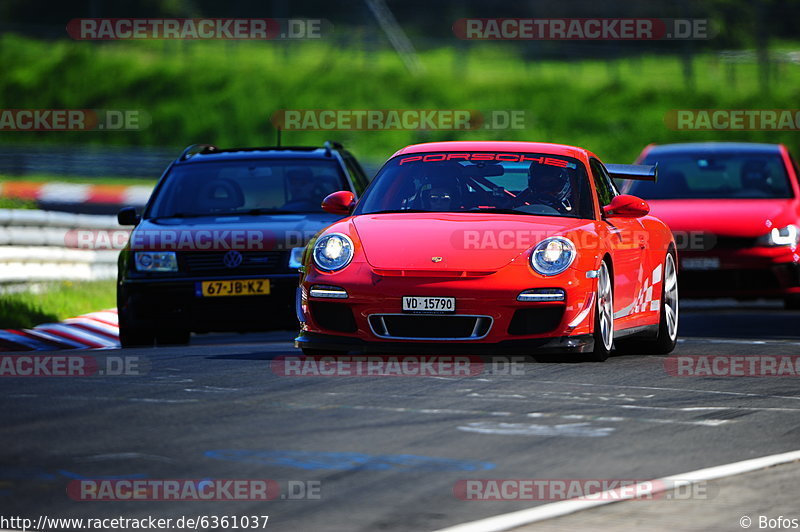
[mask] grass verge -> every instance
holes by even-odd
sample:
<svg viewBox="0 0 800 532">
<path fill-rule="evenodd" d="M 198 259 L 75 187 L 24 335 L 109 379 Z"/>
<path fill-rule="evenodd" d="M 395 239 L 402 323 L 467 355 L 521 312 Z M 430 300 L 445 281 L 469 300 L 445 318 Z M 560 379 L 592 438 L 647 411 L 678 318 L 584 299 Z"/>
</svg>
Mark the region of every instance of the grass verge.
<svg viewBox="0 0 800 532">
<path fill-rule="evenodd" d="M 36 284 L 21 292 L 0 294 L 0 329 L 17 328 L 29 328 L 43 323 L 54 322 L 86 313 L 116 307 L 115 280 L 105 280 L 103 281 L 70 281 Z"/>
</svg>

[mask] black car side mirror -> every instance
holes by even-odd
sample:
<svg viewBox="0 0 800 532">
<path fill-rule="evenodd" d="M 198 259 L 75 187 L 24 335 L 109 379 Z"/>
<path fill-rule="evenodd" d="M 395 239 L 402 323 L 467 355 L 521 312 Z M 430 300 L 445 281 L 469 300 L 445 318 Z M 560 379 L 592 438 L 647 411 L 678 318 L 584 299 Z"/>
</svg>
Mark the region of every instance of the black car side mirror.
<svg viewBox="0 0 800 532">
<path fill-rule="evenodd" d="M 135 226 L 140 222 L 141 218 L 137 213 L 135 207 L 124 207 L 118 212 L 117 217 L 118 223 L 123 226 Z"/>
</svg>

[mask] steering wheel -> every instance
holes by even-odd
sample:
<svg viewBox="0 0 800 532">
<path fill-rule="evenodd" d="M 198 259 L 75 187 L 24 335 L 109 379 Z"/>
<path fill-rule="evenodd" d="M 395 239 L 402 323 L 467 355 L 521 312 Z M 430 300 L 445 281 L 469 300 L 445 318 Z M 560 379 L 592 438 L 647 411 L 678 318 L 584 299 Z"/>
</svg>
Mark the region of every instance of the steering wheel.
<svg viewBox="0 0 800 532">
<path fill-rule="evenodd" d="M 562 213 L 556 209 L 550 206 L 542 204 L 532 204 L 530 205 L 524 205 L 516 208 L 515 210 L 531 214 L 550 215 L 561 215 Z"/>
</svg>

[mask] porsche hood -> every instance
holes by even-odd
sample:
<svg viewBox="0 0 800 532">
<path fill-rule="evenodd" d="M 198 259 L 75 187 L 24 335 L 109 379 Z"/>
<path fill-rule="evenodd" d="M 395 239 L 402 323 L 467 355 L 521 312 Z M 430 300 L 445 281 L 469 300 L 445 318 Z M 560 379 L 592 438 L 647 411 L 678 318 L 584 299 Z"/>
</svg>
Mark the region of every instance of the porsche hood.
<svg viewBox="0 0 800 532">
<path fill-rule="evenodd" d="M 352 221 L 362 245 L 367 260 L 374 268 L 387 269 L 490 271 L 500 269 L 545 238 L 559 235 L 586 225 L 588 221 L 561 217 L 467 213 L 422 213 L 418 214 L 385 214 L 356 216 Z"/>
</svg>

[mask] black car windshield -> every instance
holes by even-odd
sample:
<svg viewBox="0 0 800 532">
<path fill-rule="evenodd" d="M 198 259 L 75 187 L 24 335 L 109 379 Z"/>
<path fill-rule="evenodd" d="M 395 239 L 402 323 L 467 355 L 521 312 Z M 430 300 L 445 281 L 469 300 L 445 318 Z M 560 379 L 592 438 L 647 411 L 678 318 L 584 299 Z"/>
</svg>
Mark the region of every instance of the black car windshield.
<svg viewBox="0 0 800 532">
<path fill-rule="evenodd" d="M 792 197 L 792 193 L 782 159 L 779 154 L 713 153 L 706 151 L 697 151 L 671 154 L 649 153 L 643 164 L 659 164 L 659 177 L 656 183 L 640 181 L 630 181 L 622 185 L 623 191 L 647 199 L 739 199 L 784 198 Z"/>
<path fill-rule="evenodd" d="M 391 160 L 382 168 L 360 202 L 354 214 L 368 214 L 392 212 L 468 212 L 528 214 L 582 218 L 592 218 L 594 214 L 591 191 L 584 165 L 575 158 L 547 154 L 460 152 L 400 155 Z"/>
<path fill-rule="evenodd" d="M 260 214 L 258 213 L 313 213 L 322 212 L 321 203 L 325 196 L 338 190 L 349 189 L 336 161 L 280 159 L 192 163 L 175 166 L 166 178 L 146 216 L 152 218 Z"/>
</svg>

